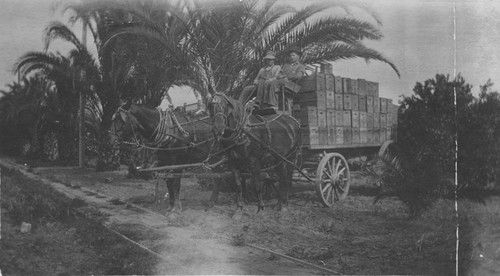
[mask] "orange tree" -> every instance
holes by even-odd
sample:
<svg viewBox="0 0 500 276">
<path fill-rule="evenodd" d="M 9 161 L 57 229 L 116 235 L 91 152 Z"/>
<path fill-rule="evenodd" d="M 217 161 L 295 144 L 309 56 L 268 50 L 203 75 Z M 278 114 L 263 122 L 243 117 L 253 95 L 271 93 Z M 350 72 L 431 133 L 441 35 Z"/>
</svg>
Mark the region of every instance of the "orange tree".
<svg viewBox="0 0 500 276">
<path fill-rule="evenodd" d="M 474 101 L 471 91 L 471 86 L 459 75 L 454 79 L 450 79 L 449 75 L 437 74 L 434 79 L 427 80 L 423 83 L 417 83 L 413 89 L 414 94 L 403 98 L 398 114 L 398 142 L 393 148 L 396 152 L 384 156 L 385 164 L 389 169 L 384 170 L 382 177 L 384 188 L 376 201 L 386 196 L 396 196 L 406 204 L 409 209 L 411 216 L 416 216 L 430 206 L 440 196 L 453 196 L 454 186 L 456 155 L 456 145 L 457 137 L 467 137 L 469 130 L 464 123 L 471 120 L 471 107 Z"/>
</svg>

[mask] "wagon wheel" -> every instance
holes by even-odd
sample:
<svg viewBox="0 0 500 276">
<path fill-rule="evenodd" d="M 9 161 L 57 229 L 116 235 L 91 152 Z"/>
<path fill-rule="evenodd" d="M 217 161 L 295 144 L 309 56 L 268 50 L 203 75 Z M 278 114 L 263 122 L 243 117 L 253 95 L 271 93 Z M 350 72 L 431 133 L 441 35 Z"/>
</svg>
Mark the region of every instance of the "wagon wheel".
<svg viewBox="0 0 500 276">
<path fill-rule="evenodd" d="M 316 176 L 317 178 L 322 180 L 317 187 L 317 194 L 321 197 L 323 205 L 326 207 L 331 207 L 335 202 L 346 198 L 349 190 L 350 182 L 350 172 L 347 161 L 341 154 L 335 153 L 327 153 L 321 160 L 317 169 Z"/>
</svg>

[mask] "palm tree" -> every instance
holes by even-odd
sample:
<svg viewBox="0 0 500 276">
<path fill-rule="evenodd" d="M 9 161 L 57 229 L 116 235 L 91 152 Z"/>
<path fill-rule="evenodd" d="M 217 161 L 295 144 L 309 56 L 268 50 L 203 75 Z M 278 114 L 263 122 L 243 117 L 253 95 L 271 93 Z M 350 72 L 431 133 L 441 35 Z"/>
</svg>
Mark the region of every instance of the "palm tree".
<svg viewBox="0 0 500 276">
<path fill-rule="evenodd" d="M 50 81 L 40 74 L 36 74 L 29 77 L 23 77 L 22 82 L 9 85 L 9 91 L 2 91 L 3 96 L 0 100 L 0 127 L 2 131 L 1 143 L 7 145 L 4 149 L 10 147 L 16 150 L 21 146 L 29 145 L 29 152 L 25 149 L 23 154 L 31 153 L 36 154 L 41 153 L 41 138 L 44 126 L 50 118 L 51 104 L 53 91 Z"/>
<path fill-rule="evenodd" d="M 287 5 L 277 5 L 277 0 L 267 0 L 262 3 L 256 0 L 206 2 L 208 1 L 179 1 L 177 5 L 147 1 L 145 5 L 156 5 L 154 11 L 167 16 L 159 17 L 149 9 L 142 8 L 128 10 L 137 20 L 112 29 L 104 41 L 104 47 L 122 35 L 132 35 L 145 37 L 161 46 L 169 62 L 165 70 L 175 67 L 179 83 L 188 84 L 203 94 L 240 89 L 248 84 L 258 72 L 261 58 L 270 49 L 278 52 L 278 58 L 283 59 L 287 49 L 299 47 L 303 52 L 303 63 L 310 64 L 326 61 L 332 62 L 343 59 L 362 58 L 368 61 L 375 60 L 387 63 L 399 74 L 394 64 L 379 52 L 363 45 L 363 39 L 378 40 L 383 37 L 377 27 L 367 22 L 345 16 L 330 16 L 314 19 L 321 12 L 331 9 L 345 7 L 331 2 L 310 5 L 298 11 Z"/>
</svg>

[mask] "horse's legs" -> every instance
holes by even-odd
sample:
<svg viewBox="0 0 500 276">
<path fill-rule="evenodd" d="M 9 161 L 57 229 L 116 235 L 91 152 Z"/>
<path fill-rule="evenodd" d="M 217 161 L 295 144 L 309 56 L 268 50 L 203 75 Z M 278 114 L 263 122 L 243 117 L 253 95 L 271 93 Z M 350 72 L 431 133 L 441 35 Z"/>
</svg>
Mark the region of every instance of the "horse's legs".
<svg viewBox="0 0 500 276">
<path fill-rule="evenodd" d="M 168 212 L 177 211 L 179 212 L 182 211 L 182 208 L 180 200 L 180 186 L 181 178 L 176 178 L 174 179 L 167 179 L 167 185 L 169 196 L 169 207 Z M 173 172 L 182 172 L 177 170 Z"/>
<path fill-rule="evenodd" d="M 277 172 L 279 179 L 280 186 L 279 187 L 279 191 L 278 210 L 281 211 L 287 211 L 288 209 L 288 194 L 290 190 L 292 181 L 293 171 L 293 167 L 290 165 L 282 163 L 277 168 Z"/>
<path fill-rule="evenodd" d="M 242 185 L 240 169 L 239 171 L 237 168 L 233 167 L 232 170 L 233 175 L 236 186 L 236 201 L 238 211 L 243 209 L 242 198 Z"/>
<path fill-rule="evenodd" d="M 248 204 L 250 202 L 249 195 L 247 188 L 247 181 L 246 177 L 245 177 L 240 174 L 241 178 L 242 188 L 242 196 L 245 203 L 246 204 Z"/>
<path fill-rule="evenodd" d="M 251 158 L 250 160 L 251 176 L 252 182 L 254 187 L 255 187 L 258 197 L 258 208 L 257 212 L 264 210 L 263 191 L 263 187 L 262 183 L 260 179 L 260 162 L 261 161 L 256 158 Z"/>
</svg>

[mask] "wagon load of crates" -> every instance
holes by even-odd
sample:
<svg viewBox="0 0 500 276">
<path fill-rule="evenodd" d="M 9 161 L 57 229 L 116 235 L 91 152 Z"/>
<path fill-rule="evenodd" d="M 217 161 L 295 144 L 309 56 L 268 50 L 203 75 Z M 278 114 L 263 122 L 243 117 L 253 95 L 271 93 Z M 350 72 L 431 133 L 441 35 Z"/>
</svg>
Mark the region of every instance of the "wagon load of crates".
<svg viewBox="0 0 500 276">
<path fill-rule="evenodd" d="M 293 115 L 301 124 L 303 136 L 302 141 L 303 145 L 308 145 L 312 148 L 343 147 L 365 147 L 378 146 L 387 140 L 396 140 L 397 132 L 397 114 L 398 106 L 392 103 L 391 99 L 379 97 L 379 84 L 368 80 L 345 78 L 328 73 L 316 73 L 304 78 L 301 83 L 300 91 L 294 96 Z"/>
</svg>

